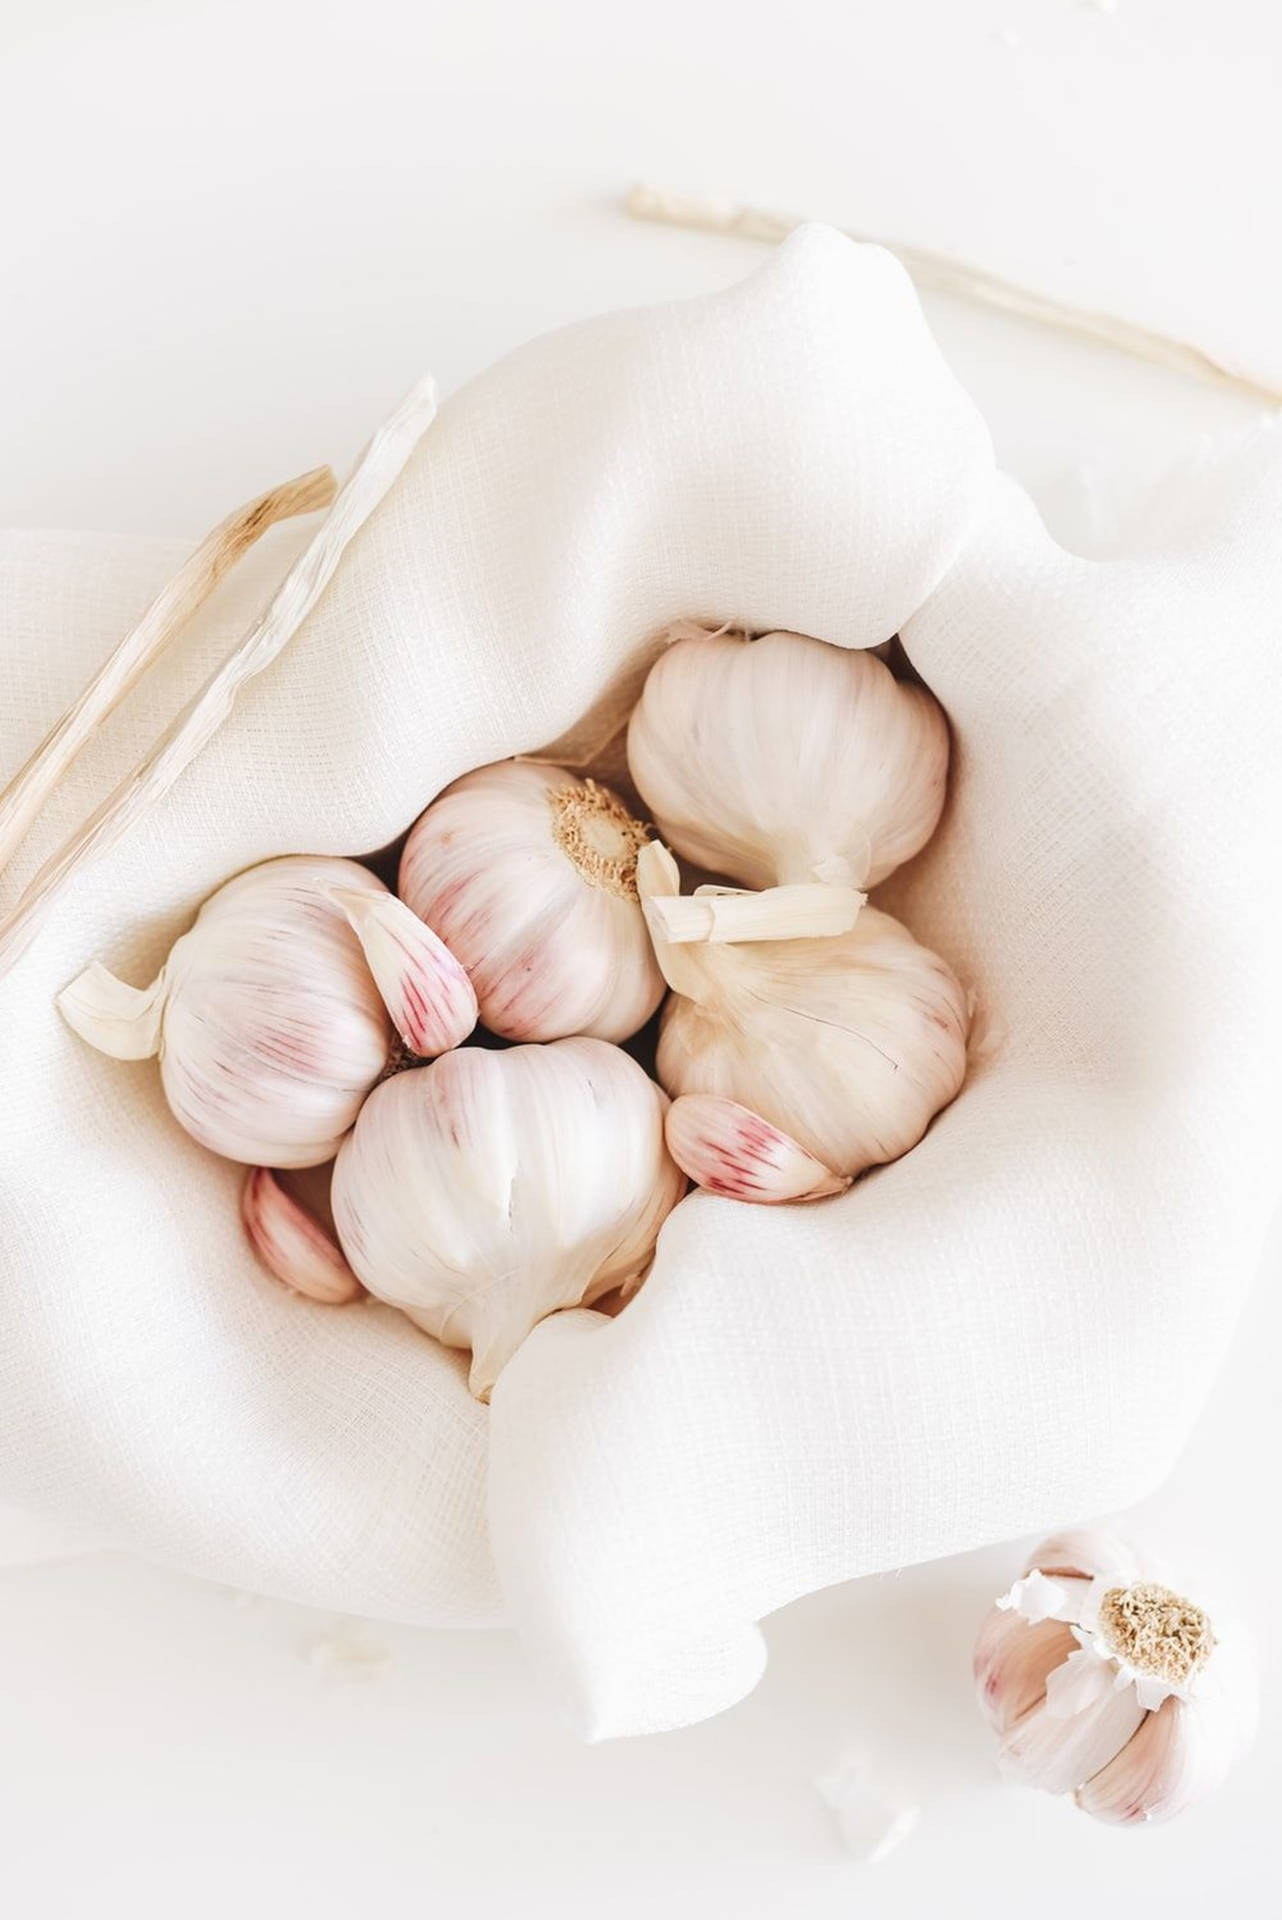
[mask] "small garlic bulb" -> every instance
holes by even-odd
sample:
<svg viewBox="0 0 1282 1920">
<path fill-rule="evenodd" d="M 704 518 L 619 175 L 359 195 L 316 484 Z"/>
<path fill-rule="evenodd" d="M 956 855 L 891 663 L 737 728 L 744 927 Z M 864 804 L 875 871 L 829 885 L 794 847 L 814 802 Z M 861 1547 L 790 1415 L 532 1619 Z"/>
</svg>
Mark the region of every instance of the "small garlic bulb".
<svg viewBox="0 0 1282 1920">
<path fill-rule="evenodd" d="M 1250 1648 L 1196 1603 L 1147 1576 L 1130 1549 L 1106 1533 L 1085 1530 L 1052 1537 L 1037 1548 L 1023 1575 L 990 1611 L 975 1646 L 974 1672 L 981 1705 L 1002 1739 L 1000 1759 L 1008 1778 L 1055 1793 L 1072 1793 L 1080 1808 L 1111 1824 L 1154 1822 L 1172 1817 L 1218 1784 L 1252 1736 L 1256 1711 L 1256 1680 Z"/>
<path fill-rule="evenodd" d="M 145 990 L 128 986 L 95 962 L 58 997 L 59 1008 L 74 1030 L 101 1051 L 126 1060 L 159 1056 L 162 1087 L 174 1116 L 195 1139 L 227 1159 L 297 1169 L 330 1160 L 400 1040 L 414 1055 L 434 1055 L 458 1044 L 476 1024 L 476 1001 L 466 974 L 434 934 L 369 871 L 352 860 L 322 857 L 286 857 L 249 869 L 224 885 L 204 903 L 191 929 L 176 942 L 156 979 Z"/>
<path fill-rule="evenodd" d="M 664 932 L 664 904 L 677 895 L 679 880 L 671 854 L 652 842 L 639 856 L 639 884 L 660 963 L 674 992 L 663 1013 L 657 1059 L 658 1080 L 674 1098 L 667 1129 L 670 1150 L 697 1183 L 740 1199 L 787 1200 L 830 1194 L 868 1167 L 900 1157 L 919 1141 L 932 1117 L 956 1095 L 964 1079 L 969 1018 L 966 995 L 949 968 L 888 915 L 866 906 L 849 932 L 818 940 L 784 940 L 751 945 L 670 943 Z"/>
<path fill-rule="evenodd" d="M 632 777 L 665 840 L 694 865 L 757 889 L 818 881 L 862 891 L 880 882 L 925 844 L 936 826 L 944 802 L 949 756 L 948 725 L 935 699 L 920 685 L 899 682 L 876 656 L 785 631 L 748 641 L 734 634 L 689 634 L 670 645 L 650 671 L 629 726 L 627 752 Z"/>
<path fill-rule="evenodd" d="M 636 891 L 635 864 L 647 831 L 609 790 L 559 769 L 523 760 L 483 768 L 456 781 L 431 804 L 412 830 L 403 853 L 398 888 L 402 898 L 433 928 L 466 968 L 478 997 L 481 1019 L 492 1031 L 509 1039 L 546 1041 L 577 1034 L 622 1041 L 642 1027 L 662 998 L 664 984 L 652 952 Z"/>
<path fill-rule="evenodd" d="M 570 1039 L 497 1051 L 468 1047 L 386 1081 L 371 1096 L 337 1158 L 332 1184 L 333 1216 L 344 1252 L 363 1285 L 447 1345 L 471 1349 L 471 1391 L 486 1400 L 501 1370 L 536 1322 L 559 1309 L 589 1304 L 616 1287 L 634 1288 L 649 1268 L 659 1228 L 686 1188 L 684 1178 L 664 1148 L 665 1096 L 628 1054 L 595 1038 Z"/>
</svg>

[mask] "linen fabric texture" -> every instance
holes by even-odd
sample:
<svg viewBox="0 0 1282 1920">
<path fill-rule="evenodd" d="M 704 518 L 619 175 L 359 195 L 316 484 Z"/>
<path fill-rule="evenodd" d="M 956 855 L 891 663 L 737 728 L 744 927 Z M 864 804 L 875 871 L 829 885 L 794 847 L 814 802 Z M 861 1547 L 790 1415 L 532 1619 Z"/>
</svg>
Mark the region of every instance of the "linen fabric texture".
<svg viewBox="0 0 1282 1920">
<path fill-rule="evenodd" d="M 985 425 L 938 355 L 904 273 L 886 253 L 807 227 L 728 293 L 579 324 L 521 349 L 451 399 L 302 629 L 163 803 L 70 891 L 0 993 L 0 1496 L 85 1535 L 224 1582 L 331 1608 L 452 1627 L 514 1622 L 590 1737 L 672 1728 L 727 1707 L 764 1667 L 763 1615 L 822 1585 L 1032 1531 L 1134 1501 L 1166 1474 L 1201 1404 L 1257 1260 L 1278 1191 L 1277 846 L 1282 835 L 1278 619 L 1282 598 L 1282 441 L 1267 427 L 1178 476 L 1106 561 L 1064 552 L 994 461 Z M 382 1307 L 326 1309 L 290 1296 L 257 1268 L 238 1223 L 241 1170 L 208 1156 L 169 1117 L 154 1065 L 102 1059 L 63 1026 L 53 995 L 95 956 L 141 985 L 210 890 L 243 866 L 292 851 L 360 854 L 391 842 L 445 784 L 469 768 L 563 739 L 572 753 L 626 711 L 667 622 L 681 618 L 796 630 L 856 649 L 898 634 L 955 728 L 951 801 L 932 845 L 877 895 L 975 989 L 981 1038 L 967 1087 L 914 1151 L 831 1202 L 769 1210 L 695 1194 L 666 1223 L 650 1279 L 621 1317 L 562 1312 L 534 1329 L 484 1409 L 467 1394 L 467 1364 Z M 187 552 L 182 542 L 18 532 L 0 540 L 0 779 L 12 772 Z M 273 534 L 79 762 L 2 889 L 1 902 L 125 771 L 255 613 L 305 534 Z"/>
</svg>

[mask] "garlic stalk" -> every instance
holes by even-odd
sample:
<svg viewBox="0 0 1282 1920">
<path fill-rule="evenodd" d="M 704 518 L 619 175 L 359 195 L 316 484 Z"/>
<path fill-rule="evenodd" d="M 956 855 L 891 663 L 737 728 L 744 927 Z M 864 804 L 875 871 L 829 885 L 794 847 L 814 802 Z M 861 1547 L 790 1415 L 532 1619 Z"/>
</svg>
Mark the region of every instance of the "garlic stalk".
<svg viewBox="0 0 1282 1920">
<path fill-rule="evenodd" d="M 637 896 L 634 866 L 647 831 L 608 789 L 541 762 L 511 761 L 480 769 L 456 781 L 429 806 L 408 836 L 397 886 L 402 898 L 433 927 L 466 969 L 475 988 L 484 1025 L 508 1039 L 545 1041 L 578 1034 L 622 1041 L 637 1031 L 656 1009 L 664 990 Z"/>
<path fill-rule="evenodd" d="M 394 1053 L 395 1033 L 414 1054 L 438 1053 L 461 1042 L 476 1022 L 476 998 L 462 969 L 435 935 L 368 870 L 352 861 L 321 856 L 280 858 L 240 873 L 209 898 L 148 988 L 129 987 L 96 962 L 57 997 L 60 1010 L 73 1029 L 99 1050 L 124 1060 L 158 1056 L 164 1094 L 177 1120 L 200 1143 L 232 1160 L 283 1168 L 307 1167 L 329 1160 Z"/>
<path fill-rule="evenodd" d="M 1002 1739 L 1001 1763 L 1009 1778 L 1054 1793 L 1071 1793 L 1082 1810 L 1113 1824 L 1167 1820 L 1217 1785 L 1252 1735 L 1257 1689 L 1249 1649 L 1202 1607 L 1149 1576 L 1129 1548 L 1105 1533 L 1084 1530 L 1043 1541 L 1022 1576 L 992 1609 L 975 1644 L 974 1671 L 981 1704 Z"/>
<path fill-rule="evenodd" d="M 616 1288 L 633 1289 L 648 1271 L 660 1225 L 683 1194 L 686 1181 L 664 1148 L 664 1094 L 626 1053 L 594 1038 L 571 1039 L 498 1051 L 468 1047 L 386 1081 L 370 1096 L 337 1159 L 332 1185 L 334 1219 L 343 1250 L 363 1285 L 447 1345 L 471 1349 L 470 1387 L 486 1400 L 501 1370 L 536 1322 L 559 1309 L 588 1304 Z"/>
<path fill-rule="evenodd" d="M 657 1059 L 658 1079 L 674 1099 L 668 1134 L 670 1150 L 693 1179 L 742 1199 L 796 1199 L 834 1191 L 869 1166 L 896 1159 L 919 1141 L 934 1115 L 956 1095 L 965 1074 L 968 1011 L 965 993 L 948 967 L 889 916 L 866 906 L 849 933 L 817 941 L 785 940 L 756 945 L 673 945 L 665 938 L 657 905 L 678 892 L 677 864 L 661 844 L 649 843 L 638 858 L 639 887 L 660 963 L 674 993 L 663 1013 Z M 704 1096 L 696 1106 L 675 1096 Z"/>
<path fill-rule="evenodd" d="M 925 844 L 936 826 L 944 802 L 949 756 L 949 731 L 941 708 L 923 687 L 898 681 L 876 655 L 781 631 L 753 640 L 724 633 L 688 633 L 669 646 L 650 671 L 628 729 L 628 762 L 633 779 L 666 842 L 693 864 L 757 890 L 822 883 L 850 897 L 849 926 L 866 890 L 880 882 Z M 779 925 L 778 934 L 808 934 L 810 927 Z"/>
</svg>

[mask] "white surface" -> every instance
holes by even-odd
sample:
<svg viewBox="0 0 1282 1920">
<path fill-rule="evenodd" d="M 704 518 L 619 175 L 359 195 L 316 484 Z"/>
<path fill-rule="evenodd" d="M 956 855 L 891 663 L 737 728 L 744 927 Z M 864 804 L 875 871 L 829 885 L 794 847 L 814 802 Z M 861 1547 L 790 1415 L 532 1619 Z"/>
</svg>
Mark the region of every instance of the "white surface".
<svg viewBox="0 0 1282 1920">
<path fill-rule="evenodd" d="M 0 520 L 193 533 L 257 487 L 324 456 L 343 461 L 389 401 L 429 362 L 448 386 L 534 330 L 584 311 L 726 283 L 756 257 L 751 247 L 627 227 L 607 203 L 633 173 L 723 188 L 934 243 L 1264 362 L 1278 335 L 1278 263 L 1251 250 L 1276 225 L 1281 27 L 1271 6 L 1122 0 L 1116 17 L 1059 3 L 818 8 L 782 30 L 777 12 L 652 6 L 643 20 L 563 3 L 545 8 L 475 7 L 462 17 L 407 7 L 11 6 L 0 116 L 8 179 L 24 182 L 0 239 L 9 298 L 0 320 L 7 451 Z M 1275 1871 L 1267 1841 L 1279 1746 L 1272 1728 L 1234 1791 L 1165 1833 L 1116 1835 L 994 1783 L 964 1674 L 972 1625 L 1013 1557 L 996 1552 L 813 1598 L 772 1623 L 773 1665 L 757 1697 L 710 1726 L 630 1746 L 582 1750 L 548 1723 L 508 1639 L 368 1629 L 392 1654 L 381 1674 L 352 1682 L 299 1656 L 329 1625 L 117 1563 L 80 1562 L 4 1575 L 1 1744 L 10 1900 L 23 1915 L 61 1914 L 94 1897 L 105 1912 L 264 1912 L 307 1896 L 316 1914 L 413 1909 L 649 1913 L 918 1913 L 970 1891 L 1052 1916 L 1146 1900 L 1170 1914 L 1266 1907 Z M 946 349 L 995 428 L 1001 457 L 1036 488 L 1061 528 L 1084 525 L 1074 463 L 1090 458 L 1106 491 L 1154 470 L 1192 434 L 1248 416 L 1246 408 L 1180 381 L 937 302 L 931 313 Z M 1280 1330 L 1275 1289 L 1260 1290 L 1206 1424 L 1162 1502 L 1164 1540 L 1221 1554 L 1260 1596 L 1278 1576 L 1275 1536 L 1250 1520 L 1277 1443 L 1265 1405 Z M 808 1784 L 852 1734 L 872 1737 L 921 1789 L 927 1816 L 899 1854 L 870 1874 L 843 1862 Z"/>
</svg>

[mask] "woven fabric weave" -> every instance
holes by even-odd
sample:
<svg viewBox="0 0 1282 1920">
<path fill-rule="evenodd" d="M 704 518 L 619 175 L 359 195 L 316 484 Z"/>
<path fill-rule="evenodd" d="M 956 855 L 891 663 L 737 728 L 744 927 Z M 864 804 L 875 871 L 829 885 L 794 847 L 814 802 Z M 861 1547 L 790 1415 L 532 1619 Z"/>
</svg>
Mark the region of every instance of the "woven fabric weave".
<svg viewBox="0 0 1282 1920">
<path fill-rule="evenodd" d="M 300 633 L 162 805 L 72 890 L 0 993 L 0 1495 L 105 1541 L 232 1583 L 335 1608 L 450 1626 L 515 1621 L 586 1732 L 604 1736 L 683 1724 L 728 1705 L 760 1674 L 763 1614 L 821 1585 L 1129 1503 L 1166 1473 L 1200 1406 L 1255 1264 L 1279 1185 L 1273 1108 L 1282 1062 L 1274 1005 L 1279 912 L 1271 875 L 1282 830 L 1278 609 L 1282 602 L 1282 440 L 1266 429 L 1179 477 L 1107 563 L 1067 555 L 993 463 L 986 427 L 937 354 L 905 276 L 887 255 L 810 227 L 725 295 L 586 322 L 526 347 L 452 398 Z M 989 1038 L 964 1093 L 908 1158 L 821 1206 L 765 1210 L 694 1196 L 667 1223 L 651 1279 L 622 1317 L 564 1313 L 536 1328 L 484 1409 L 466 1393 L 466 1363 L 380 1308 L 322 1309 L 288 1297 L 255 1267 L 237 1221 L 239 1174 L 187 1141 L 165 1110 L 154 1066 L 101 1059 L 62 1026 L 52 996 L 94 956 L 141 984 L 206 894 L 234 870 L 285 851 L 363 853 L 393 840 L 440 787 L 469 767 L 602 726 L 628 703 L 665 623 L 681 617 L 804 631 L 855 648 L 898 633 L 956 728 L 954 788 L 939 836 L 879 897 L 974 985 Z M 0 540 L 0 780 L 15 768 L 184 554 L 175 543 L 25 532 Z M 0 891 L 0 904 L 128 766 L 255 611 L 301 535 L 274 534 L 88 752 Z"/>
</svg>

